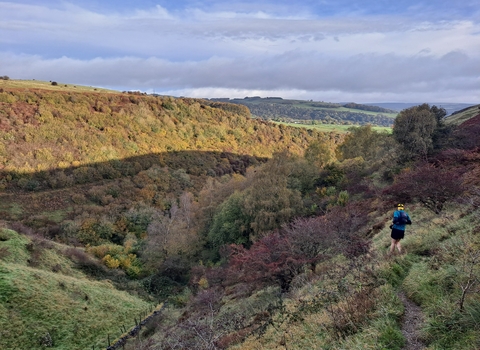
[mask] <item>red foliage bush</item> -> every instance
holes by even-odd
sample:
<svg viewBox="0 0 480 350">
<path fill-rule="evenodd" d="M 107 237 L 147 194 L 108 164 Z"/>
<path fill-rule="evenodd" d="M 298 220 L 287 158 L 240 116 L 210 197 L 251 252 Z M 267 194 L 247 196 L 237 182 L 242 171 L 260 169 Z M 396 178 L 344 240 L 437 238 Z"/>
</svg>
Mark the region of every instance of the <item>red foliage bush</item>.
<svg viewBox="0 0 480 350">
<path fill-rule="evenodd" d="M 465 149 L 472 149 L 480 147 L 480 114 L 472 118 L 471 118 L 460 125 L 457 130 L 455 130 L 454 134 L 456 145 L 457 147 Z"/>
<path fill-rule="evenodd" d="M 332 254 L 344 253 L 348 257 L 357 257 L 367 252 L 370 246 L 360 233 L 366 225 L 367 209 L 357 204 L 351 204 L 344 207 L 336 207 L 326 215 L 322 217 L 296 219 L 292 224 L 284 226 L 281 231 L 267 236 L 256 242 L 248 249 L 240 245 L 231 245 L 230 249 L 228 277 L 228 285 L 240 282 L 254 283 L 258 286 L 274 282 L 279 284 L 283 291 L 288 291 L 293 278 L 306 267 L 313 269 L 316 263 L 327 258 Z"/>
<path fill-rule="evenodd" d="M 429 209 L 438 214 L 441 212 L 446 202 L 453 199 L 458 196 L 463 192 L 463 188 L 461 178 L 461 171 L 458 169 L 448 169 L 442 168 L 429 164 L 424 164 L 414 170 L 402 173 L 396 178 L 395 183 L 384 191 L 385 194 L 398 202 L 410 202 L 417 200 Z"/>
<path fill-rule="evenodd" d="M 263 237 L 260 241 L 256 242 L 248 249 L 240 245 L 230 244 L 231 252 L 229 270 L 231 279 L 234 275 L 236 280 L 248 282 L 262 283 L 275 282 L 279 284 L 283 291 L 288 291 L 291 282 L 293 278 L 305 264 L 309 263 L 311 260 L 302 255 L 295 254 L 291 249 L 291 242 L 285 237 L 277 233 Z"/>
</svg>

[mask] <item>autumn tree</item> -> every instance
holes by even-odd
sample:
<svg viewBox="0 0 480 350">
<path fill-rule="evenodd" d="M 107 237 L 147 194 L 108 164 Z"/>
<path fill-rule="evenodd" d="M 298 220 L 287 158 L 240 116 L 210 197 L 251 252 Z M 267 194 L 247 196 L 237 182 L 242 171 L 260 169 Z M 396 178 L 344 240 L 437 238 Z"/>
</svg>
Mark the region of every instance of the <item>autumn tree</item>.
<svg viewBox="0 0 480 350">
<path fill-rule="evenodd" d="M 243 190 L 246 186 L 246 178 L 240 175 L 235 174 L 229 175 L 219 179 L 211 178 L 207 178 L 206 182 L 199 194 L 198 199 L 198 207 L 195 213 L 195 219 L 199 226 L 199 232 L 207 234 L 210 230 L 219 205 L 231 196 L 234 192 Z"/>
<path fill-rule="evenodd" d="M 193 214 L 192 207 L 193 196 L 189 193 L 185 192 L 180 197 L 178 204 L 175 200 L 167 211 L 155 210 L 152 215 L 146 230 L 147 235 L 145 239 L 144 248 L 141 255 L 144 263 L 147 267 L 156 269 L 165 261 L 173 256 L 180 254 L 191 254 L 197 249 L 198 243 L 198 239 L 195 231 L 192 226 L 192 218 Z"/>
</svg>

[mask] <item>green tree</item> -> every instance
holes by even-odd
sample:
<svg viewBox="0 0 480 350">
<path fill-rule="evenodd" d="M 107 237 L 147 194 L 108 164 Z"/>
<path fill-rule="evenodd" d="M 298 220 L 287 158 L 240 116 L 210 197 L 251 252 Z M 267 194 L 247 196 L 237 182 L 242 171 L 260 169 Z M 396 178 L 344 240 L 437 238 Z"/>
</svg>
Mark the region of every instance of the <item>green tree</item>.
<svg viewBox="0 0 480 350">
<path fill-rule="evenodd" d="M 236 191 L 225 201 L 219 206 L 213 220 L 208 236 L 208 240 L 213 247 L 218 249 L 220 247 L 226 244 L 232 243 L 239 244 L 246 244 L 249 242 L 250 224 L 250 219 L 244 212 L 243 207 L 244 197 L 240 192 Z"/>
<path fill-rule="evenodd" d="M 252 176 L 250 185 L 245 191 L 245 203 L 244 211 L 251 219 L 250 227 L 254 236 L 261 236 L 266 232 L 277 228 L 301 212 L 302 206 L 301 192 L 297 189 L 289 187 L 289 181 L 295 173 L 294 170 L 297 164 L 296 159 L 285 152 L 275 154 L 273 158 L 250 175 Z"/>
<path fill-rule="evenodd" d="M 345 138 L 343 143 L 338 147 L 337 151 L 339 160 L 342 160 L 360 157 L 367 161 L 382 158 L 386 152 L 387 153 L 390 148 L 388 144 L 391 138 L 387 133 L 381 133 L 374 130 L 371 125 L 366 125 L 364 126 L 348 128 L 349 133 Z"/>
<path fill-rule="evenodd" d="M 403 160 L 419 158 L 427 159 L 428 155 L 433 151 L 433 136 L 438 126 L 438 119 L 441 114 L 436 106 L 430 107 L 427 103 L 421 105 L 402 110 L 395 120 L 393 130 L 393 135 L 395 139 L 403 147 Z"/>
<path fill-rule="evenodd" d="M 324 167 L 335 160 L 335 154 L 332 148 L 328 143 L 319 141 L 311 142 L 305 152 L 305 159 L 310 163 L 314 165 L 319 168 L 323 168 Z"/>
</svg>

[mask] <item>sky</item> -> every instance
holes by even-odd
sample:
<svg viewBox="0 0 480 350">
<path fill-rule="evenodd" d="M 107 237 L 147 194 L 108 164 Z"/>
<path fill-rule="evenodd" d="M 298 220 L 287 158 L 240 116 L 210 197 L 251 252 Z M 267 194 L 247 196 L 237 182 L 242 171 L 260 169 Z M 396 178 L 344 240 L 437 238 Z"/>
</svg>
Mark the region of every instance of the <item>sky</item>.
<svg viewBox="0 0 480 350">
<path fill-rule="evenodd" d="M 32 79 L 107 88 L 122 91 L 138 91 L 167 95 L 205 98 L 261 96 L 332 102 L 372 103 L 377 102 L 417 102 L 480 103 L 480 1 L 476 0 L 294 0 L 64 0 L 0 0 L 0 76 L 6 75 L 12 79 Z"/>
</svg>

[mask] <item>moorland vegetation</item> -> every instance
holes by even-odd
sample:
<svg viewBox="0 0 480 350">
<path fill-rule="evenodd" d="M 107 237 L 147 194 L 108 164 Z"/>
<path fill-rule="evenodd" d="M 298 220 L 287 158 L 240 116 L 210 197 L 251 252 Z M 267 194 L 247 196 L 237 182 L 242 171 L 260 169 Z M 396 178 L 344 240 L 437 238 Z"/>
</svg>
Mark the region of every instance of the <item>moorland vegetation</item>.
<svg viewBox="0 0 480 350">
<path fill-rule="evenodd" d="M 6 348 L 17 346 L 18 338 L 30 348 L 81 349 L 106 343 L 106 337 L 120 337 L 141 312 L 167 302 L 160 315 L 151 320 L 138 337 L 126 343 L 125 349 L 401 349 L 407 341 L 401 331 L 404 307 L 397 293 L 403 293 L 423 309 L 425 317 L 419 336 L 430 349 L 474 349 L 479 347 L 480 302 L 479 209 L 480 198 L 480 116 L 450 124 L 443 109 L 424 104 L 404 110 L 395 119 L 393 133 L 376 132 L 370 125 L 353 128 L 345 135 L 282 126 L 250 118 L 248 108 L 216 101 L 172 98 L 131 93 L 77 92 L 60 85 L 40 90 L 3 86 L 0 92 L 0 155 L 1 177 L 0 210 L 3 220 L 0 241 L 1 343 Z M 407 229 L 406 255 L 387 256 L 392 208 L 397 201 L 404 202 L 415 225 Z M 95 322 L 87 323 L 83 317 L 91 312 Z M 41 301 L 24 302 L 37 294 Z"/>
</svg>

